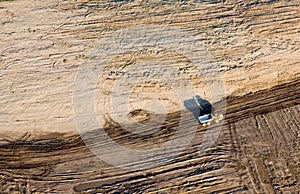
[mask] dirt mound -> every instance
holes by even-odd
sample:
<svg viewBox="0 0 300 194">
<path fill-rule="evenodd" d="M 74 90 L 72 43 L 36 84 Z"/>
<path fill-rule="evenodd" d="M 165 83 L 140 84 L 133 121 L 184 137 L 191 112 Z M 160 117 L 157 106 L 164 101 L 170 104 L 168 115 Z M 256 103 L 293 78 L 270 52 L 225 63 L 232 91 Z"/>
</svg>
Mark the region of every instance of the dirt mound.
<svg viewBox="0 0 300 194">
<path fill-rule="evenodd" d="M 132 111 L 129 113 L 129 116 L 135 120 L 136 122 L 140 123 L 144 123 L 148 122 L 151 118 L 151 113 L 149 111 L 141 109 L 137 109 Z"/>
</svg>

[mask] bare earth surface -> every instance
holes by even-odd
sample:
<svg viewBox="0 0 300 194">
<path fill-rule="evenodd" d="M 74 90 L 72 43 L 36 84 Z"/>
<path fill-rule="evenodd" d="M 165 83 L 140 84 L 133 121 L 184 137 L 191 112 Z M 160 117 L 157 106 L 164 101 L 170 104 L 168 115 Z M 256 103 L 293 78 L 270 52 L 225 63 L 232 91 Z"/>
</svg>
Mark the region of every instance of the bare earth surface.
<svg viewBox="0 0 300 194">
<path fill-rule="evenodd" d="M 0 4 L 0 145 L 0 193 L 300 193 L 300 124 L 299 85 L 300 67 L 299 38 L 300 24 L 299 1 L 205 1 L 175 2 L 145 1 L 121 2 L 87 1 L 29 1 L 0 1 Z M 163 25 L 187 30 L 202 42 L 217 66 L 216 71 L 220 72 L 226 92 L 227 105 L 224 125 L 215 144 L 203 154 L 199 155 L 203 138 L 208 129 L 199 125 L 196 134 L 186 150 L 169 162 L 152 169 L 131 171 L 115 167 L 96 157 L 85 144 L 78 133 L 74 119 L 72 101 L 75 75 L 78 69 L 87 59 L 86 54 L 106 37 L 116 32 L 121 32 L 129 27 L 152 24 Z M 105 73 L 111 73 L 97 83 L 97 94 L 104 96 L 95 101 L 97 118 L 104 122 L 105 131 L 111 139 L 123 146 L 138 149 L 147 149 L 167 141 L 173 137 L 179 122 L 178 118 L 183 117 L 187 112 L 181 111 L 178 100 L 169 88 L 150 81 L 143 87 L 129 86 L 134 89 L 130 111 L 118 113 L 128 115 L 139 122 L 146 122 L 150 118 L 147 104 L 154 100 L 160 100 L 167 107 L 166 118 L 159 131 L 143 136 L 138 136 L 125 130 L 113 117 L 105 117 L 110 111 L 107 104 L 113 87 L 123 67 L 129 72 L 133 71 L 127 66 L 144 75 L 147 69 L 154 68 L 152 63 L 143 63 L 143 68 L 134 69 L 134 65 L 141 60 L 154 61 L 157 57 L 164 63 L 178 67 L 178 74 L 166 86 L 173 82 L 180 83 L 183 77 L 187 77 L 201 97 L 211 99 L 209 88 L 204 78 L 181 53 L 157 48 L 152 48 L 142 53 L 128 52 L 121 56 L 112 57 L 110 63 L 106 65 Z M 97 129 L 83 134 L 95 146 L 106 147 L 106 142 L 97 142 Z M 192 116 L 187 122 L 197 127 L 198 121 Z M 161 114 L 151 115 L 158 120 Z M 147 160 L 140 160 L 140 164 L 147 164 Z M 150 93 L 150 96 L 143 97 L 143 93 Z M 219 126 L 215 123 L 211 129 Z M 151 128 L 144 129 L 151 132 Z"/>
<path fill-rule="evenodd" d="M 19 192 L 28 193 L 48 193 L 148 193 L 185 193 L 189 192 L 196 193 L 296 193 L 300 190 L 299 178 L 300 170 L 299 158 L 300 159 L 299 123 L 297 119 L 299 115 L 299 80 L 293 83 L 278 86 L 270 90 L 260 92 L 244 97 L 229 99 L 227 119 L 218 139 L 213 147 L 209 148 L 206 153 L 199 155 L 199 149 L 206 129 L 199 125 L 197 133 L 186 151 L 167 164 L 153 169 L 141 171 L 126 171 L 103 162 L 89 151 L 78 135 L 57 138 L 41 137 L 31 141 L 30 134 L 26 134 L 17 141 L 9 142 L 1 146 L 1 190 L 5 193 Z M 145 146 L 146 142 L 164 140 L 170 136 L 177 125 L 179 113 L 174 113 L 170 118 L 163 135 L 141 139 L 120 133 L 120 127 L 110 122 L 110 127 L 106 129 L 108 134 L 118 143 L 136 147 Z M 94 138 L 97 131 L 86 135 L 99 146 L 106 146 L 104 142 L 100 142 Z M 190 122 L 196 122 L 192 118 Z M 237 117 L 236 114 L 243 116 Z"/>
</svg>

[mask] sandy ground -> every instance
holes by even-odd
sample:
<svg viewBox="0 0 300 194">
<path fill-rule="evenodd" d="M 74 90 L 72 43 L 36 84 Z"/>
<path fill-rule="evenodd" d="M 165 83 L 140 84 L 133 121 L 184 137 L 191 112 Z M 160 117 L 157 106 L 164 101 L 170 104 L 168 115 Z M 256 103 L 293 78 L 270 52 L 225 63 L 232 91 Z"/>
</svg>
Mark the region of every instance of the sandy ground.
<svg viewBox="0 0 300 194">
<path fill-rule="evenodd" d="M 85 0 L 69 1 L 36 1 L 0 1 L 0 127 L 0 193 L 295 193 L 299 192 L 299 87 L 300 66 L 299 39 L 299 1 L 200 1 L 176 2 L 154 1 L 89 1 Z M 217 112 L 227 112 L 224 123 L 215 123 L 209 128 L 200 126 L 192 113 L 186 109 L 184 102 L 191 99 L 195 93 L 210 101 L 217 108 Z M 137 150 L 137 155 L 122 153 L 122 148 Z M 177 133 L 180 124 L 185 126 L 183 131 Z M 100 154 L 90 148 L 100 148 Z M 149 167 L 149 169 L 134 169 L 137 167 Z M 99 68 L 103 74 L 98 77 Z M 199 150 L 207 151 L 199 155 Z M 124 170 L 123 165 L 132 170 Z M 150 125 L 142 125 L 150 121 Z M 226 98 L 227 106 L 223 104 Z"/>
<path fill-rule="evenodd" d="M 0 3 L 1 41 L 0 47 L 1 111 L 0 121 L 2 133 L 12 132 L 37 134 L 51 132 L 68 132 L 76 133 L 72 102 L 72 97 L 75 75 L 79 67 L 87 61 L 86 56 L 100 41 L 116 32 L 123 32 L 126 28 L 142 25 L 154 24 L 186 29 L 192 34 L 196 34 L 198 39 L 208 51 L 214 61 L 226 91 L 225 95 L 243 95 L 295 79 L 299 79 L 299 12 L 298 1 L 266 2 L 255 3 L 251 2 L 198 3 L 196 7 L 191 3 L 163 3 L 165 6 L 159 6 L 153 2 L 110 3 L 87 1 L 77 1 L 73 2 L 65 1 L 6 1 Z M 180 69 L 185 72 L 164 85 L 169 86 L 173 83 L 182 81 L 183 74 L 192 82 L 197 94 L 210 100 L 210 92 L 206 81 L 200 73 L 188 69 L 192 64 L 182 53 L 165 51 L 160 54 L 147 53 L 142 56 L 134 56 L 131 52 L 122 59 L 112 56 L 113 61 L 120 61 L 120 65 L 132 60 L 131 69 L 138 73 L 153 68 L 153 64 L 143 64 L 144 68 L 134 70 L 134 66 L 142 62 L 141 58 L 150 61 L 158 58 Z M 174 93 L 168 92 L 158 84 L 149 83 L 148 88 L 137 89 L 131 96 L 132 101 L 141 103 L 132 103 L 132 108 L 126 112 L 139 108 L 150 109 L 146 105 L 152 100 L 157 100 L 164 104 L 168 112 L 181 109 L 180 101 L 174 97 Z M 108 98 L 100 98 L 95 100 L 97 110 L 100 118 Z M 114 86 L 115 82 L 107 80 L 96 85 L 100 92 L 102 88 L 110 89 Z M 119 65 L 115 62 L 107 66 L 114 68 Z M 142 97 L 143 92 L 148 93 L 146 97 Z M 155 99 L 150 93 L 155 94 Z"/>
</svg>

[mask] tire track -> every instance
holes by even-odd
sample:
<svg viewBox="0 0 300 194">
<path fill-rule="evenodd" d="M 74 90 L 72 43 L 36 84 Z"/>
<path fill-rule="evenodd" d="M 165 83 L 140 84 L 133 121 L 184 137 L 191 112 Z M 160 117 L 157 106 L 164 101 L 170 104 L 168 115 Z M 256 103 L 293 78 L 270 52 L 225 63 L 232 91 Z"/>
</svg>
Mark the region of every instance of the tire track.
<svg viewBox="0 0 300 194">
<path fill-rule="evenodd" d="M 6 173 L 1 176 L 16 177 L 20 180 L 29 181 L 26 177 L 18 177 L 17 172 L 21 174 L 27 169 L 44 169 L 48 172 L 30 178 L 36 182 L 43 181 L 48 182 L 47 187 L 51 187 L 56 182 L 60 182 L 61 186 L 57 187 L 57 191 L 66 189 L 71 184 L 76 192 L 100 192 L 106 193 L 115 191 L 122 192 L 132 192 L 140 190 L 150 193 L 156 191 L 168 191 L 191 190 L 199 192 L 213 191 L 218 192 L 248 191 L 259 192 L 266 192 L 289 191 L 288 185 L 295 190 L 300 186 L 294 181 L 299 179 L 297 172 L 290 176 L 285 172 L 287 168 L 292 172 L 300 171 L 296 164 L 286 163 L 286 167 L 276 168 L 271 167 L 277 162 L 276 157 L 282 157 L 282 161 L 292 160 L 292 153 L 295 161 L 298 156 L 297 152 L 298 148 L 283 152 L 279 151 L 285 148 L 292 148 L 291 142 L 296 141 L 295 145 L 299 146 L 299 140 L 296 136 L 299 132 L 299 126 L 296 120 L 299 109 L 297 104 L 299 81 L 295 81 L 288 84 L 284 84 L 271 89 L 248 95 L 243 98 L 239 97 L 228 97 L 228 106 L 224 129 L 214 147 L 210 148 L 203 156 L 197 156 L 197 150 L 206 128 L 199 126 L 199 133 L 192 142 L 190 149 L 176 160 L 169 164 L 149 171 L 126 172 L 118 171 L 110 166 L 106 166 L 100 162 L 100 166 L 93 170 L 92 166 L 79 172 L 59 173 L 59 169 L 66 165 L 75 168 L 76 161 L 93 160 L 94 156 L 90 153 L 78 136 L 73 136 L 60 139 L 25 139 L 21 141 L 8 143 L 1 145 L 0 153 L 1 157 L 0 168 Z M 169 115 L 168 126 L 176 125 L 177 119 L 180 113 L 174 113 Z M 127 139 L 120 134 L 113 134 L 118 141 L 128 144 Z M 172 131 L 167 132 L 163 136 L 157 135 L 164 141 L 172 136 Z M 144 139 L 137 138 L 131 146 L 143 145 Z M 275 172 L 283 168 L 283 174 L 289 178 L 280 178 Z M 284 135 L 285 128 L 292 130 L 288 135 Z M 114 130 L 113 121 L 107 130 Z M 296 124 L 287 125 L 278 120 Z M 274 103 L 274 99 L 284 103 Z M 231 184 L 223 179 L 232 180 Z M 196 122 L 193 117 L 189 122 Z M 12 148 L 18 151 L 12 153 Z M 165 186 L 160 182 L 166 181 Z M 86 183 L 79 183 L 84 179 Z M 95 143 L 104 146 L 101 142 Z M 47 188 L 41 187 L 41 191 Z M 99 177 L 94 175 L 99 173 Z"/>
</svg>

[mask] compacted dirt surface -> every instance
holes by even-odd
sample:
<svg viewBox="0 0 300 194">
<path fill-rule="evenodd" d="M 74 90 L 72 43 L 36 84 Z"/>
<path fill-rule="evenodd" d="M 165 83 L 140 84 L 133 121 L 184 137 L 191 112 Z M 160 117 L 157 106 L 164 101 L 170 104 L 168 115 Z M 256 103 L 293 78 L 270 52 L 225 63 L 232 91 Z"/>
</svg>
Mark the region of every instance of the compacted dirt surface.
<svg viewBox="0 0 300 194">
<path fill-rule="evenodd" d="M 300 192 L 300 98 L 299 8 L 300 4 L 298 0 L 282 1 L 266 0 L 224 1 L 89 1 L 85 0 L 63 1 L 42 0 L 32 1 L 24 0 L 0 1 L 0 194 L 19 193 L 290 193 L 296 194 Z M 154 24 L 183 29 L 203 44 L 215 65 L 213 71 L 217 71 L 224 82 L 217 86 L 225 90 L 220 101 L 211 101 L 209 85 L 213 79 L 205 79 L 194 67 L 191 61 L 181 53 L 159 48 L 150 48 L 127 52 L 119 56 L 111 56 L 111 60 L 104 68 L 106 74 L 95 86 L 95 93 L 104 98 L 95 100 L 96 117 L 103 122 L 103 126 L 90 131 L 81 131 L 76 126 L 72 100 L 76 73 L 80 67 L 84 69 L 89 51 L 98 46 L 98 42 L 115 33 L 122 34 L 128 27 L 145 26 Z M 163 63 L 177 68 L 178 72 L 163 86 L 150 80 L 144 85 L 137 87 L 130 82 L 126 83 L 134 89 L 131 96 L 132 108 L 126 112 L 117 112 L 133 118 L 137 123 L 143 124 L 153 120 L 160 124 L 139 129 L 135 124 L 122 125 L 110 111 L 107 104 L 113 88 L 121 73 L 146 75 L 147 71 L 156 68 L 154 62 L 158 57 Z M 146 157 L 132 163 L 125 163 L 129 167 L 149 165 L 147 169 L 120 168 L 93 152 L 90 146 L 107 149 L 108 154 L 112 149 L 107 141 L 98 141 L 107 137 L 118 145 L 135 150 L 150 150 L 171 140 L 181 142 L 181 137 L 176 132 L 181 123 L 180 118 L 184 118 L 186 136 L 194 134 L 183 150 L 183 144 L 177 143 L 170 150 L 166 149 L 164 154 L 153 152 L 151 158 Z M 175 83 L 181 84 L 186 76 L 198 94 L 218 108 L 216 112 L 226 112 L 224 121 L 204 127 L 200 124 L 190 111 L 178 107 L 178 100 L 168 87 Z M 147 103 L 159 100 L 167 107 L 165 114 L 148 110 Z M 174 157 L 163 162 L 161 159 L 175 153 Z M 151 168 L 149 163 L 158 160 L 158 165 Z M 136 37 L 129 37 L 128 41 L 139 39 Z M 153 94 L 143 98 L 144 92 Z M 142 68 L 134 68 L 136 64 L 143 65 Z M 145 132 L 140 135 L 133 131 Z M 149 63 L 139 63 L 142 59 Z"/>
</svg>

